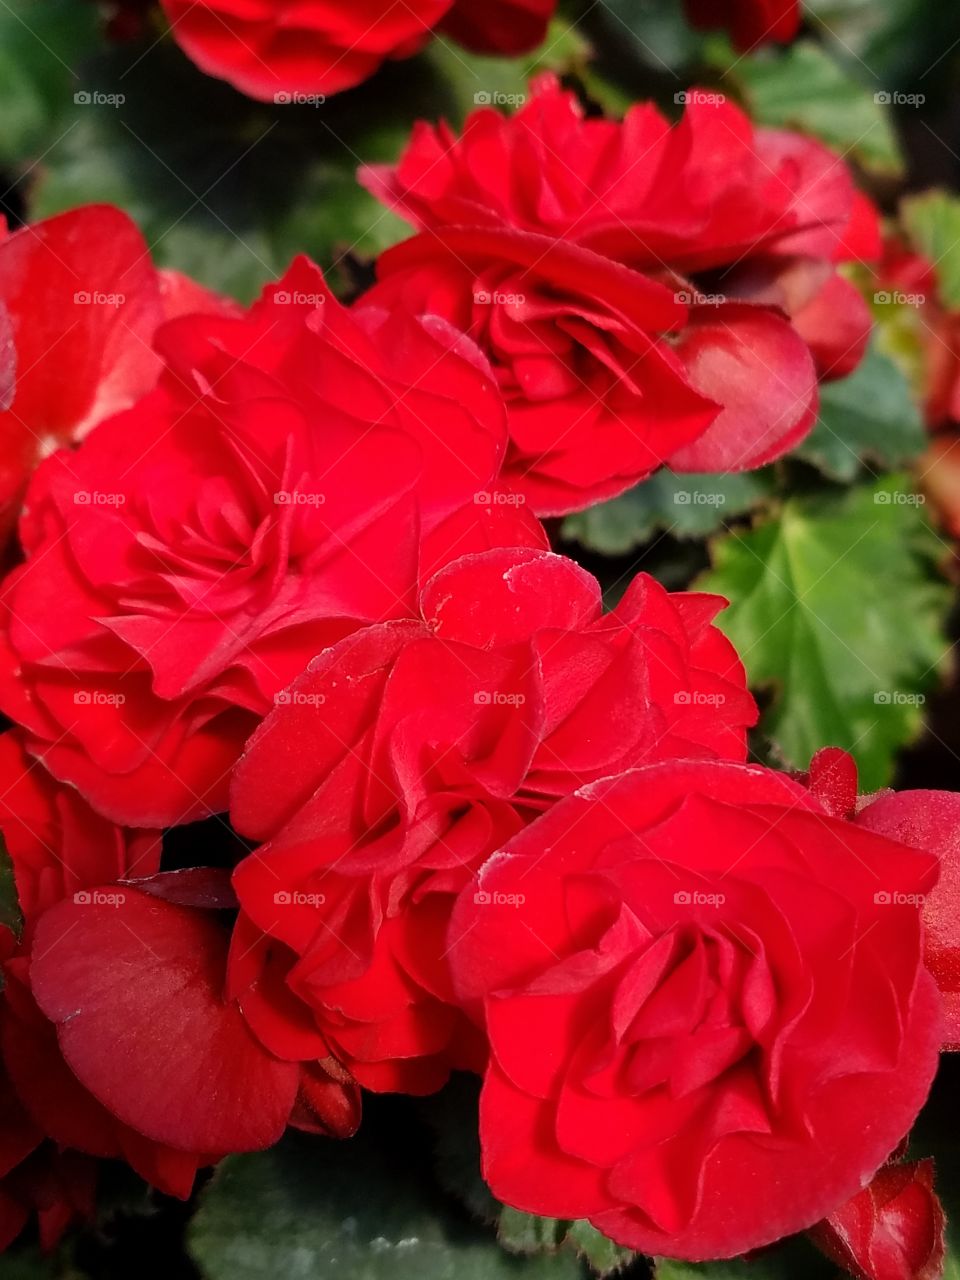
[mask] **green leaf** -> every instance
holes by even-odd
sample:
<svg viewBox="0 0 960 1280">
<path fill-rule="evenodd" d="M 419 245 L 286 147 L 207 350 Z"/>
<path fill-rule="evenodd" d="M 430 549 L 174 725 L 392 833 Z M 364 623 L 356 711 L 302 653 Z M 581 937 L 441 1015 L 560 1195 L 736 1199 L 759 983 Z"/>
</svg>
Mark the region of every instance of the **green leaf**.
<svg viewBox="0 0 960 1280">
<path fill-rule="evenodd" d="M 634 1261 L 638 1255 L 625 1247 L 617 1244 L 605 1236 L 584 1219 L 571 1223 L 566 1239 L 590 1265 L 591 1269 L 601 1277 L 609 1275 L 625 1267 Z"/>
<path fill-rule="evenodd" d="M 19 1246 L 15 1243 L 9 1251 L 0 1255 L 0 1280 L 75 1280 L 80 1280 L 79 1273 L 72 1270 L 66 1260 L 60 1257 L 42 1254 L 39 1249 L 33 1246 Z"/>
<path fill-rule="evenodd" d="M 873 345 L 853 375 L 822 387 L 819 419 L 812 433 L 795 452 L 797 456 L 811 462 L 832 479 L 849 482 L 855 479 L 864 460 L 890 470 L 922 454 L 927 440 L 922 417 L 912 395 L 908 379 L 892 360 Z"/>
<path fill-rule="evenodd" d="M 441 113 L 458 126 L 468 113 L 482 106 L 494 105 L 505 111 L 511 111 L 523 103 L 528 95 L 530 79 L 544 70 L 564 74 L 582 70 L 591 54 L 590 46 L 576 24 L 556 17 L 550 25 L 545 41 L 538 49 L 522 58 L 489 57 L 472 53 L 441 37 L 432 40 L 418 62 L 431 69 L 438 83 L 438 99 L 429 115 L 432 119 Z"/>
<path fill-rule="evenodd" d="M 945 1053 L 941 1055 L 937 1075 L 932 1090 L 911 1134 L 907 1158 L 911 1160 L 933 1157 L 935 1162 L 934 1187 L 946 1213 L 946 1254 L 943 1280 L 960 1280 L 960 1134 L 956 1121 L 956 1100 L 960 1086 L 960 1054 Z"/>
<path fill-rule="evenodd" d="M 678 70 L 696 61 L 704 42 L 702 33 L 694 31 L 686 21 L 682 5 L 661 0 L 604 0 L 603 4 L 590 7 L 584 15 L 596 37 L 601 57 L 609 56 L 614 62 L 622 64 L 627 57 L 634 67 L 656 73 Z M 633 101 L 643 95 L 637 91 L 634 73 L 631 97 Z M 684 83 L 677 81 L 677 88 L 682 88 Z"/>
<path fill-rule="evenodd" d="M 876 79 L 877 88 L 892 87 L 918 90 L 928 95 L 938 96 L 945 83 L 953 88 L 956 60 L 956 14 L 940 0 L 819 0 L 804 0 L 804 16 L 811 27 L 818 28 L 823 39 L 841 59 L 850 59 L 862 73 L 868 69 Z"/>
<path fill-rule="evenodd" d="M 77 86 L 72 63 L 83 50 L 92 50 L 99 42 L 96 6 L 71 0 L 11 0 L 0 5 L 0 164 L 19 166 L 36 157 L 56 131 Z"/>
<path fill-rule="evenodd" d="M 472 1076 L 462 1074 L 454 1076 L 440 1093 L 422 1100 L 419 1110 L 435 1135 L 436 1172 L 441 1185 L 484 1222 L 496 1223 L 499 1242 L 504 1249 L 517 1254 L 553 1253 L 561 1248 L 584 1259 L 597 1275 L 604 1276 L 622 1267 L 638 1256 L 605 1237 L 587 1222 L 544 1218 L 502 1205 L 494 1198 L 481 1177 L 478 1123 L 479 1082 Z"/>
<path fill-rule="evenodd" d="M 420 1101 L 420 1113 L 432 1132 L 434 1140 L 435 1172 L 443 1189 L 455 1197 L 478 1219 L 491 1224 L 497 1221 L 502 1207 L 489 1190 L 481 1175 L 481 1155 L 478 1120 L 480 1083 L 476 1076 L 458 1072 L 441 1091 Z"/>
<path fill-rule="evenodd" d="M 741 1258 L 727 1261 L 695 1264 L 665 1259 L 656 1259 L 655 1280 L 831 1280 L 838 1275 L 836 1266 L 829 1262 L 803 1237 L 795 1237 L 754 1255 L 748 1261 Z"/>
<path fill-rule="evenodd" d="M 903 171 L 903 162 L 892 125 L 889 107 L 871 85 L 867 87 L 855 79 L 849 70 L 816 43 L 802 39 L 780 53 L 765 52 L 736 60 L 728 76 L 744 97 L 749 111 L 759 124 L 775 127 L 789 127 L 811 134 L 842 153 L 853 153 L 865 166 L 883 175 L 897 175 Z"/>
<path fill-rule="evenodd" d="M 564 1241 L 568 1223 L 554 1218 L 544 1218 L 505 1206 L 500 1211 L 497 1232 L 498 1240 L 503 1247 L 512 1253 L 527 1254 L 556 1251 Z"/>
<path fill-rule="evenodd" d="M 13 864 L 2 835 L 0 835 L 0 926 L 6 927 L 19 938 L 23 923 L 15 880 Z"/>
<path fill-rule="evenodd" d="M 502 1251 L 490 1230 L 461 1219 L 424 1178 L 418 1177 L 409 1152 L 396 1145 L 391 1151 L 363 1135 L 343 1143 L 291 1134 L 281 1144 L 267 1152 L 228 1158 L 217 1171 L 189 1228 L 188 1247 L 207 1280 L 261 1280 L 272 1275 L 288 1280 L 312 1280 L 328 1276 L 343 1280 L 577 1280 L 580 1268 L 572 1252 L 519 1258 Z"/>
<path fill-rule="evenodd" d="M 679 538 L 702 538 L 718 529 L 726 522 L 749 511 L 761 503 L 773 490 L 772 474 L 768 471 L 724 475 L 702 474 L 677 475 L 664 467 L 646 481 L 618 497 L 566 518 L 562 528 L 562 536 L 577 541 L 591 550 L 610 556 L 626 554 L 649 539 L 657 530 L 664 530 Z"/>
<path fill-rule="evenodd" d="M 915 247 L 934 263 L 936 270 L 940 299 L 948 309 L 960 309 L 960 198 L 943 191 L 932 191 L 904 199 L 901 205 L 901 217 L 908 234 Z"/>
<path fill-rule="evenodd" d="M 71 96 L 58 127 L 44 145 L 44 157 L 29 188 L 28 212 L 34 220 L 91 201 L 110 201 L 125 209 L 142 228 L 158 264 L 183 270 L 207 285 L 247 301 L 285 270 L 296 253 L 306 252 L 331 274 L 331 286 L 344 289 L 354 282 L 342 265 L 349 258 L 369 258 L 409 233 L 407 226 L 358 184 L 355 171 L 361 164 L 393 161 L 399 155 L 417 115 L 431 114 L 445 87 L 429 69 L 392 66 L 362 88 L 313 106 L 264 104 L 247 100 L 223 83 L 201 74 L 171 42 L 146 49 L 124 46 L 78 64 L 79 102 Z"/>
<path fill-rule="evenodd" d="M 941 546 L 920 512 L 921 497 L 910 492 L 903 477 L 893 476 L 844 492 L 788 500 L 777 515 L 747 532 L 720 537 L 712 545 L 714 567 L 696 582 L 698 588 L 724 595 L 733 603 L 717 620 L 738 648 L 753 688 L 771 690 L 773 695 L 762 725 L 790 767 L 805 768 L 815 750 L 828 744 L 844 747 L 857 759 L 865 792 L 889 782 L 896 751 L 920 732 L 925 694 L 932 688 L 948 646 L 942 630 L 952 594 L 932 566 Z"/>
</svg>

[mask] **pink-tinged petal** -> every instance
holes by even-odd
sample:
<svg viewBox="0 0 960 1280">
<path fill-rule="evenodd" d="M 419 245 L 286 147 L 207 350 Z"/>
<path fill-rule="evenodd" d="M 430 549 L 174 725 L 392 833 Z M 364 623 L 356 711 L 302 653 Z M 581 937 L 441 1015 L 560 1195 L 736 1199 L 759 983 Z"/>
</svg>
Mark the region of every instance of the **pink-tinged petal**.
<svg viewBox="0 0 960 1280">
<path fill-rule="evenodd" d="M 872 319 L 869 308 L 861 292 L 839 275 L 834 274 L 812 300 L 792 315 L 793 325 L 808 344 L 816 362 L 820 376 L 825 379 L 842 378 L 852 373 L 859 364 L 867 348 L 872 327 Z"/>
<path fill-rule="evenodd" d="M 798 444 L 814 425 L 818 401 L 816 373 L 808 347 L 785 320 L 770 311 L 728 303 L 715 309 L 700 308 L 675 346 L 686 365 L 692 383 L 701 392 L 722 405 L 721 412 L 701 438 L 669 458 L 669 466 L 680 472 L 738 472 L 766 464 Z"/>
<path fill-rule="evenodd" d="M 926 897 L 923 907 L 926 964 L 936 981 L 944 1001 L 944 1049 L 960 1050 L 960 793 L 932 791 L 908 791 L 899 793 L 883 793 L 862 808 L 856 819 L 857 824 L 915 849 L 934 854 L 939 860 L 939 882 Z"/>
</svg>

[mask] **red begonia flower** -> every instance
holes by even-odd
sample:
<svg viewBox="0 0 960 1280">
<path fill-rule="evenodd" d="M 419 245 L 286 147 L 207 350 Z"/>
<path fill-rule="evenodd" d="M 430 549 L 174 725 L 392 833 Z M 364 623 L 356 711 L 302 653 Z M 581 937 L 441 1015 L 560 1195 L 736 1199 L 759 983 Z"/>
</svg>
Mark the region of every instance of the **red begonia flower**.
<svg viewBox="0 0 960 1280">
<path fill-rule="evenodd" d="M 190 316 L 167 323 L 156 340 L 167 367 L 156 389 L 127 412 L 104 423 L 74 452 L 51 456 L 35 475 L 20 532 L 27 559 L 4 582 L 0 604 L 0 706 L 24 727 L 27 749 L 114 821 L 161 826 L 186 822 L 226 808 L 229 772 L 244 741 L 284 688 L 316 653 L 363 623 L 415 615 L 420 577 L 451 558 L 499 543 L 542 546 L 543 530 L 521 505 L 497 504 L 495 488 L 506 439 L 503 403 L 480 352 L 444 321 L 364 307 L 347 310 L 329 296 L 320 271 L 302 259 L 245 316 Z"/>
<path fill-rule="evenodd" d="M 711 622 L 723 601 L 695 594 L 670 595 L 650 577 L 638 576 L 614 612 L 602 614 L 598 583 L 573 562 L 546 552 L 509 550 L 464 557 L 435 576 L 423 592 L 422 621 L 385 623 L 350 636 L 317 658 L 252 738 L 234 776 L 232 818 L 240 832 L 266 842 L 239 866 L 234 878 L 243 912 L 289 954 L 285 983 L 315 1013 L 316 1025 L 362 1084 L 374 1090 L 430 1091 L 440 1086 L 451 1067 L 477 1066 L 482 1047 L 455 1005 L 446 962 L 445 930 L 455 895 L 489 854 L 538 813 L 587 781 L 656 759 L 695 755 L 743 760 L 746 728 L 757 715 L 736 652 Z"/>
<path fill-rule="evenodd" d="M 588 785 L 505 843 L 459 897 L 447 938 L 455 988 L 486 1026 L 491 1053 L 479 1109 L 484 1176 L 498 1200 L 534 1214 L 590 1220 L 604 1235 L 645 1253 L 698 1260 L 738 1255 L 814 1224 L 862 1187 L 902 1139 L 921 1107 L 936 1069 L 940 1039 L 939 996 L 923 965 L 920 903 L 937 879 L 936 857 L 829 815 L 801 784 L 771 770 L 722 762 L 660 763 Z"/>
<path fill-rule="evenodd" d="M 622 123 L 585 117 L 575 97 L 547 75 L 534 84 L 532 98 L 511 118 L 485 108 L 471 114 L 459 139 L 445 126 L 420 123 L 398 164 L 361 170 L 361 182 L 415 225 L 418 234 L 382 254 L 369 302 L 443 316 L 473 337 L 489 357 L 508 403 L 511 436 L 504 474 L 540 514 L 562 514 L 621 492 L 664 462 L 685 471 L 735 471 L 761 466 L 804 438 L 816 418 L 818 376 L 838 376 L 854 367 L 864 352 L 871 321 L 862 297 L 835 274 L 838 262 L 878 251 L 876 215 L 855 191 L 847 167 L 819 143 L 793 133 L 756 128 L 724 95 L 690 91 L 684 119 L 673 128 L 650 103 L 632 107 Z"/>
</svg>

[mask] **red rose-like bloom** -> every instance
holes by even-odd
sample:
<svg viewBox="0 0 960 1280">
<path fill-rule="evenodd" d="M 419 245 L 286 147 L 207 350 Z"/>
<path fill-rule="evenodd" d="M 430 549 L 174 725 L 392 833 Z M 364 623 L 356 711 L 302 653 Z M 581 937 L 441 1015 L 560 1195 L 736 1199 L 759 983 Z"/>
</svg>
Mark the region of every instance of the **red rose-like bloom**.
<svg viewBox="0 0 960 1280">
<path fill-rule="evenodd" d="M 539 45 L 546 36 L 548 24 L 557 6 L 557 0 L 455 0 L 453 7 L 441 26 L 441 30 L 469 49 L 482 53 L 509 56 L 525 53 Z"/>
<path fill-rule="evenodd" d="M 177 276 L 166 277 L 153 268 L 146 243 L 133 222 L 120 210 L 107 206 L 87 206 L 21 229 L 0 240 L 0 538 L 5 539 L 15 525 L 23 490 L 35 465 L 60 445 L 80 440 L 102 419 L 128 406 L 152 386 L 161 366 L 151 347 L 154 332 L 163 319 L 186 310 L 221 309 L 220 301 Z"/>
<path fill-rule="evenodd" d="M 0 1050 L 20 1109 L 0 1115 L 0 1234 L 4 1186 L 28 1187 L 23 1161 L 46 1168 L 44 1151 L 31 1155 L 45 1136 L 63 1147 L 92 1156 L 124 1158 L 150 1182 L 173 1195 L 188 1196 L 197 1169 L 234 1150 L 259 1149 L 278 1139 L 288 1123 L 339 1135 L 356 1128 L 359 1100 L 356 1086 L 322 1047 L 308 1062 L 272 1052 L 224 992 L 229 926 L 218 921 L 218 906 L 236 907 L 232 894 L 218 898 L 216 874 L 202 870 L 156 875 L 159 837 L 149 832 L 123 832 L 92 811 L 71 788 L 61 787 L 24 754 L 14 734 L 0 736 L 0 829 L 11 858 L 24 921 L 23 938 L 5 955 L 5 987 L 0 1005 Z"/>
<path fill-rule="evenodd" d="M 502 403 L 479 351 L 441 320 L 342 307 L 327 293 L 319 271 L 303 260 L 244 317 L 187 317 L 164 326 L 157 339 L 168 365 L 158 387 L 131 410 L 102 424 L 75 453 L 54 455 L 36 472 L 20 532 L 27 559 L 4 583 L 0 624 L 0 706 L 26 729 L 28 747 L 59 778 L 76 786 L 95 808 L 119 822 L 171 825 L 227 808 L 227 777 L 245 739 L 282 690 L 318 651 L 364 622 L 415 615 L 419 576 L 454 556 L 500 543 L 541 542 L 543 530 L 517 506 L 477 505 L 499 470 L 506 435 Z"/>
<path fill-rule="evenodd" d="M 351 87 L 370 77 L 387 58 L 404 58 L 416 52 L 431 34 L 431 29 L 450 7 L 451 0 L 405 0 L 401 3 L 386 3 L 382 0 L 328 0 L 320 4 L 305 4 L 300 0 L 160 0 L 177 42 L 204 72 L 227 81 L 255 99 L 289 102 L 298 94 L 332 94 Z"/>
<path fill-rule="evenodd" d="M 714 95 L 692 93 L 683 121 L 672 129 L 651 104 L 636 106 L 621 123 L 584 117 L 576 99 L 548 76 L 537 81 L 531 101 L 509 119 L 488 108 L 472 113 L 459 140 L 443 125 L 419 124 L 398 166 L 363 169 L 360 181 L 419 228 L 419 234 L 381 255 L 373 302 L 444 316 L 475 338 L 489 356 L 508 402 L 511 440 L 505 477 L 525 492 L 538 514 L 561 514 L 620 492 L 668 460 L 674 469 L 697 471 L 745 470 L 777 457 L 805 436 L 816 416 L 818 371 L 836 376 L 858 363 L 871 324 L 864 300 L 835 273 L 835 262 L 877 250 L 876 217 L 854 192 L 846 167 L 821 145 L 792 133 L 755 129 L 737 108 Z"/>
<path fill-rule="evenodd" d="M 799 0 L 686 0 L 687 15 L 693 25 L 706 30 L 726 28 L 737 51 L 744 52 L 769 41 L 787 43 L 795 37 L 799 29 L 801 15 Z"/>
<path fill-rule="evenodd" d="M 934 1161 L 927 1159 L 919 1162 L 887 1165 L 877 1173 L 870 1184 L 809 1233 L 824 1253 L 858 1280 L 939 1280 L 943 1273 L 945 1214 L 934 1189 Z"/>
<path fill-rule="evenodd" d="M 587 781 L 640 763 L 680 755 L 745 758 L 745 730 L 757 714 L 734 649 L 711 622 L 723 601 L 710 595 L 671 595 L 646 575 L 636 579 L 616 610 L 602 616 L 599 585 L 570 560 L 540 551 L 492 551 L 458 561 L 439 573 L 423 592 L 423 621 L 390 623 L 358 632 L 316 659 L 250 741 L 234 778 L 232 818 L 241 833 L 268 842 L 242 863 L 233 876 L 242 908 L 258 927 L 299 957 L 285 981 L 310 1006 L 336 1053 L 367 1088 L 426 1092 L 439 1086 L 452 1066 L 478 1065 L 477 1040 L 455 1007 L 446 965 L 446 925 L 455 896 L 486 856 L 540 812 Z"/>
<path fill-rule="evenodd" d="M 492 1050 L 479 1112 L 485 1178 L 498 1200 L 540 1215 L 587 1219 L 611 1238 L 646 1253 L 698 1260 L 736 1255 L 810 1226 L 860 1189 L 910 1128 L 935 1072 L 940 1033 L 939 997 L 923 965 L 919 901 L 936 880 L 936 859 L 829 815 L 801 784 L 767 769 L 719 762 L 678 761 L 654 765 L 588 786 L 506 843 L 459 898 L 447 940 L 457 992 L 483 1018 Z"/>
</svg>

